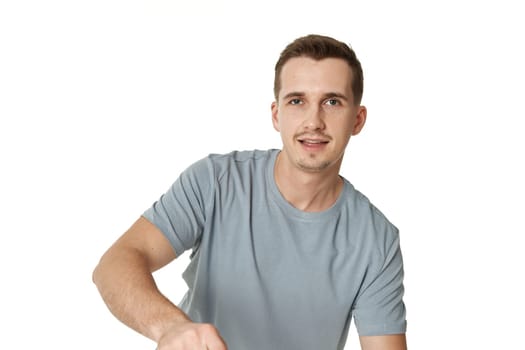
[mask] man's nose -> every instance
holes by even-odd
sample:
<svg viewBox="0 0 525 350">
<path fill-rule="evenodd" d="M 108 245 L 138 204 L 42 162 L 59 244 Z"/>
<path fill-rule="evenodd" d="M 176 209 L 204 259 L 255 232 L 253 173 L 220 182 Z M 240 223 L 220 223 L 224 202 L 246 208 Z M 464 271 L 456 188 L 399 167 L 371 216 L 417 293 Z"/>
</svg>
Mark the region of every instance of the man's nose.
<svg viewBox="0 0 525 350">
<path fill-rule="evenodd" d="M 324 129 L 325 125 L 324 116 L 323 110 L 318 106 L 312 106 L 307 110 L 306 114 L 305 121 L 304 125 L 306 129 L 313 130 L 319 130 Z"/>
</svg>

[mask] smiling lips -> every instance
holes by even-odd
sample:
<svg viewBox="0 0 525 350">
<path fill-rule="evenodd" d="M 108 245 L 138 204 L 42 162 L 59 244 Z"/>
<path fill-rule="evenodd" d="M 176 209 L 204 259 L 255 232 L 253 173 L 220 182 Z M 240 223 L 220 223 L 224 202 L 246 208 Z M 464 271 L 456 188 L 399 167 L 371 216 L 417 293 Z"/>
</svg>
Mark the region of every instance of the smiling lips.
<svg viewBox="0 0 525 350">
<path fill-rule="evenodd" d="M 322 136 L 324 137 L 314 136 L 309 136 L 303 135 L 305 136 L 300 136 L 296 139 L 304 146 L 310 148 L 319 148 L 325 145 L 329 142 L 329 138 Z"/>
<path fill-rule="evenodd" d="M 304 139 L 300 140 L 299 141 L 299 142 L 309 144 L 317 144 L 328 143 L 328 141 L 320 140 Z"/>
</svg>

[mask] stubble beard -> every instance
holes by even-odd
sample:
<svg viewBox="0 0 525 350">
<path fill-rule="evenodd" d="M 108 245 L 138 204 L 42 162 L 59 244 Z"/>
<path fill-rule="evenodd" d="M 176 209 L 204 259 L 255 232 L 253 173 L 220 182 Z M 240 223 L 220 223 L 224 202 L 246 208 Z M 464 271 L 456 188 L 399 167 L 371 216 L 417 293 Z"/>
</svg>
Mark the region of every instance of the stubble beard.
<svg viewBox="0 0 525 350">
<path fill-rule="evenodd" d="M 310 158 L 302 158 L 298 159 L 296 163 L 299 168 L 307 172 L 320 172 L 326 169 L 330 166 L 331 162 L 324 160 L 317 160 L 316 161 L 315 156 L 311 155 Z"/>
</svg>

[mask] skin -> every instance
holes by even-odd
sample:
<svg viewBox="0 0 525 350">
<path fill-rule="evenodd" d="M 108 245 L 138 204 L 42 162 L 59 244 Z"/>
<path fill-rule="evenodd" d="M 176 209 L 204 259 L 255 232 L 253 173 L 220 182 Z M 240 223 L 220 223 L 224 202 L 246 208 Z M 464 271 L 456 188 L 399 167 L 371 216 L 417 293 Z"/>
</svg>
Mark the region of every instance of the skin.
<svg viewBox="0 0 525 350">
<path fill-rule="evenodd" d="M 178 308 L 160 293 L 151 274 L 175 259 L 175 254 L 169 242 L 158 228 L 145 219 L 141 217 L 108 249 L 93 272 L 93 279 L 103 299 L 112 313 L 125 324 L 157 343 L 157 350 L 227 350 L 226 345 L 213 325 L 194 323 Z"/>
<path fill-rule="evenodd" d="M 274 172 L 276 182 L 283 196 L 297 208 L 307 211 L 323 211 L 334 203 L 343 187 L 339 172 L 344 153 L 350 137 L 359 133 L 366 122 L 366 108 L 355 103 L 350 85 L 352 74 L 346 62 L 340 59 L 325 59 L 318 61 L 303 57 L 290 59 L 284 66 L 281 75 L 281 90 L 276 101 L 271 105 L 273 126 L 282 135 L 283 147 L 277 159 Z M 172 262 L 176 257 L 171 245 L 157 227 L 141 217 L 105 252 L 93 273 L 93 280 L 109 309 L 119 320 L 157 343 L 158 350 L 226 350 L 227 346 L 214 325 L 194 323 L 178 308 L 160 293 L 152 276 L 153 272 Z M 385 336 L 360 337 L 362 350 L 406 350 L 405 335 L 389 335 Z"/>
</svg>

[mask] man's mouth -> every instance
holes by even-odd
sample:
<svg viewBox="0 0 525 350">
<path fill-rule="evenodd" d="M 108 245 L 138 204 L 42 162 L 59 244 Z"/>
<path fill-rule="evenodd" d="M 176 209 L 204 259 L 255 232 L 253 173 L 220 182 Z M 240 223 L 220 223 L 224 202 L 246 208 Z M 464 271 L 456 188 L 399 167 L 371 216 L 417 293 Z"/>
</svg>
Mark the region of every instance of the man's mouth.
<svg viewBox="0 0 525 350">
<path fill-rule="evenodd" d="M 311 140 L 305 139 L 303 140 L 299 140 L 300 143 L 308 145 L 318 145 L 326 143 L 328 143 L 328 141 L 320 140 Z"/>
<path fill-rule="evenodd" d="M 328 143 L 329 141 L 325 139 L 309 138 L 299 138 L 298 141 L 303 144 L 308 145 L 319 145 Z"/>
</svg>

